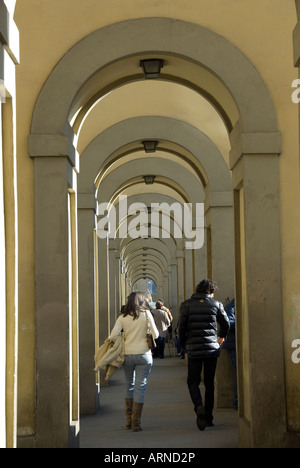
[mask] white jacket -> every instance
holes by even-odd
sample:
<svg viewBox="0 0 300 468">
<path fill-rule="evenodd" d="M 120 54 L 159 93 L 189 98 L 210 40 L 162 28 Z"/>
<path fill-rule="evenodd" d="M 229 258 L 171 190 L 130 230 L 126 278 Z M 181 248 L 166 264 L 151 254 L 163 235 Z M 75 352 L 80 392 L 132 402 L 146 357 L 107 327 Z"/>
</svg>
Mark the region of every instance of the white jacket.
<svg viewBox="0 0 300 468">
<path fill-rule="evenodd" d="M 145 354 L 150 352 L 147 341 L 147 333 L 148 327 L 147 316 L 149 321 L 152 335 L 154 339 L 158 339 L 159 334 L 152 315 L 149 311 L 143 310 L 140 314 L 139 318 L 135 320 L 129 315 L 125 317 L 122 315 L 118 318 L 109 338 L 112 341 L 116 341 L 121 332 L 124 331 L 125 345 L 125 355 L 130 355 Z"/>
</svg>

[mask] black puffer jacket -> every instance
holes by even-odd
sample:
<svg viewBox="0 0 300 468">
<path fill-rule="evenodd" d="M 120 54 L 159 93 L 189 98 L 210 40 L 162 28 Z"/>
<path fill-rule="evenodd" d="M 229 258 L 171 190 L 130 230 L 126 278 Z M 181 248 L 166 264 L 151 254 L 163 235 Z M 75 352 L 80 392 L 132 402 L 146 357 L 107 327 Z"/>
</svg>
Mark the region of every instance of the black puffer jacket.
<svg viewBox="0 0 300 468">
<path fill-rule="evenodd" d="M 179 336 L 181 347 L 185 349 L 190 358 L 202 358 L 219 356 L 220 349 L 217 337 L 226 338 L 230 328 L 229 320 L 223 306 L 220 302 L 213 300 L 210 295 L 196 293 L 190 299 L 181 304 L 180 313 Z M 221 326 L 218 333 L 218 323 Z"/>
</svg>

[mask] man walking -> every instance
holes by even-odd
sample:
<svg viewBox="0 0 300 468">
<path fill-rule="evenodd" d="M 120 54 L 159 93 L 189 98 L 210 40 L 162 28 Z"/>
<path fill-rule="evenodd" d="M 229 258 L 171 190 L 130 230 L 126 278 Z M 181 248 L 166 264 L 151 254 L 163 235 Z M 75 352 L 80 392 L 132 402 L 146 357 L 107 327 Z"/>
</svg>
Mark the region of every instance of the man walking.
<svg viewBox="0 0 300 468">
<path fill-rule="evenodd" d="M 217 364 L 217 360 L 220 354 L 220 347 L 223 343 L 229 331 L 230 327 L 229 320 L 223 306 L 223 304 L 213 299 L 215 291 L 217 291 L 217 284 L 210 280 L 203 280 L 197 287 L 196 293 L 188 300 L 181 304 L 180 313 L 179 335 L 180 345 L 185 350 L 188 355 L 188 377 L 187 382 L 191 398 L 194 404 L 194 408 L 197 415 L 197 423 L 199 430 L 203 431 L 208 426 L 213 426 L 214 390 L 214 382 Z M 205 405 L 204 407 L 200 389 L 201 377 L 201 372 L 204 365 Z"/>
</svg>

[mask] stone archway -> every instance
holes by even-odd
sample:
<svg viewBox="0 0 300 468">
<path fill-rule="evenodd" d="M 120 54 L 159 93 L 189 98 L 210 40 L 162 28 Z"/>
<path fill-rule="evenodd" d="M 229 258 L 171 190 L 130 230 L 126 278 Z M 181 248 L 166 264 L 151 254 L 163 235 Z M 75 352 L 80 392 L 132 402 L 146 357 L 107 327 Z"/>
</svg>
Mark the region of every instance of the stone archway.
<svg viewBox="0 0 300 468">
<path fill-rule="evenodd" d="M 37 382 L 38 404 L 36 409 L 37 423 L 37 443 L 52 442 L 45 439 L 45 421 L 58 412 L 57 401 L 48 395 L 47 382 L 49 368 L 53 369 L 60 383 L 61 420 L 57 429 L 53 425 L 53 437 L 57 437 L 60 444 L 68 445 L 69 423 L 69 409 L 68 366 L 69 320 L 70 311 L 77 308 L 70 303 L 69 247 L 77 241 L 71 226 L 76 224 L 76 202 L 73 195 L 76 191 L 76 174 L 79 170 L 78 158 L 72 144 L 74 135 L 68 122 L 69 109 L 81 87 L 95 72 L 122 57 L 154 50 L 160 53 L 179 55 L 207 68 L 224 83 L 232 95 L 238 107 L 240 119 L 231 132 L 231 167 L 233 178 L 236 242 L 236 277 L 239 331 L 240 383 L 242 402 L 240 412 L 241 445 L 259 446 L 262 439 L 266 445 L 274 446 L 286 431 L 284 384 L 274 390 L 269 387 L 270 378 L 284 383 L 283 348 L 277 344 L 282 332 L 280 261 L 278 156 L 281 151 L 281 141 L 272 99 L 261 77 L 246 57 L 234 46 L 217 34 L 197 25 L 170 19 L 150 18 L 121 22 L 96 31 L 76 45 L 65 55 L 50 75 L 38 98 L 33 118 L 30 139 L 30 154 L 35 160 L 36 270 L 37 359 L 39 371 Z M 54 345 L 53 338 L 59 320 L 61 338 Z M 48 214 L 59 222 L 54 226 Z M 74 283 L 76 288 L 76 271 L 72 270 Z M 270 270 L 277 280 L 276 285 L 270 276 Z M 275 327 L 268 327 L 271 317 Z M 42 404 L 50 399 L 51 404 Z M 151 34 L 154 27 L 157 34 Z"/>
</svg>

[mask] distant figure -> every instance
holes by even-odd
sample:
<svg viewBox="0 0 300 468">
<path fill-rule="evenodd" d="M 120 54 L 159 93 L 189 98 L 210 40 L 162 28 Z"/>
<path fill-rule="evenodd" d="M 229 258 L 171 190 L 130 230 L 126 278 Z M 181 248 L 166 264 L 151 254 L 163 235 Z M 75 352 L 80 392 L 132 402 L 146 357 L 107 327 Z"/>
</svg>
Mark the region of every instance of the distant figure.
<svg viewBox="0 0 300 468">
<path fill-rule="evenodd" d="M 233 299 L 229 304 L 225 306 L 225 311 L 228 317 L 230 324 L 230 330 L 226 339 L 222 346 L 222 349 L 226 349 L 228 351 L 235 373 L 235 394 L 233 402 L 233 408 L 238 410 L 238 395 L 237 376 L 236 353 L 236 346 L 235 323 L 235 300 Z"/>
<path fill-rule="evenodd" d="M 176 329 L 175 327 L 174 338 L 174 343 L 177 350 L 177 356 L 181 358 L 179 359 L 185 359 L 185 352 L 181 347 L 178 334 L 178 329 L 180 321 L 179 320 Z"/>
<path fill-rule="evenodd" d="M 214 293 L 217 289 L 217 284 L 210 280 L 203 280 L 197 287 L 196 293 L 188 300 L 181 304 L 180 313 L 179 336 L 181 347 L 186 350 L 188 357 L 188 378 L 187 382 L 191 398 L 194 404 L 194 409 L 197 415 L 197 427 L 202 431 L 208 426 L 213 426 L 214 390 L 214 384 L 217 362 L 220 352 L 220 347 L 223 343 L 229 331 L 230 327 L 229 320 L 224 309 L 223 304 L 214 300 Z M 201 378 L 201 372 L 204 365 L 205 404 L 205 408 L 203 404 L 200 388 Z M 219 337 L 217 325 L 220 324 Z"/>
<path fill-rule="evenodd" d="M 153 353 L 153 357 L 156 358 L 164 359 L 164 354 L 168 329 L 171 323 L 169 315 L 165 309 L 162 309 L 163 305 L 159 300 L 156 304 L 156 309 L 152 311 L 155 323 L 159 333 L 159 337 L 156 340 L 157 348 L 154 349 Z"/>
</svg>

